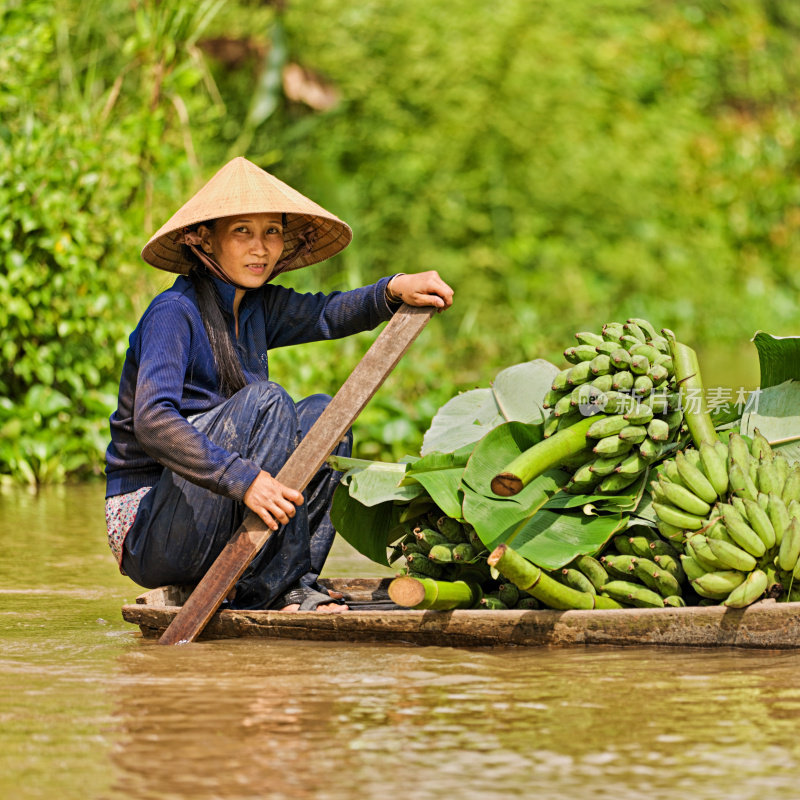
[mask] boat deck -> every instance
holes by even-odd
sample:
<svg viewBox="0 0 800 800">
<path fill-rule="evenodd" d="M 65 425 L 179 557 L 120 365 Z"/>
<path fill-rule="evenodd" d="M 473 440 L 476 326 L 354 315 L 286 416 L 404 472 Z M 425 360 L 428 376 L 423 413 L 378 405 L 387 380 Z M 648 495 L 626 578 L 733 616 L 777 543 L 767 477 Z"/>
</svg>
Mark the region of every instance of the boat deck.
<svg viewBox="0 0 800 800">
<path fill-rule="evenodd" d="M 311 612 L 286 613 L 277 611 L 220 609 L 211 619 L 200 638 L 209 639 L 252 637 L 306 640 L 361 642 L 449 646 L 515 646 L 634 645 L 713 647 L 726 646 L 768 649 L 800 648 L 800 603 L 779 603 L 769 599 L 740 610 L 718 606 L 654 609 L 591 610 L 520 610 L 494 611 L 486 610 L 416 611 L 395 606 L 389 599 L 387 589 L 391 579 L 330 579 L 319 582 L 344 594 L 352 609 L 347 613 Z M 169 586 L 149 591 L 137 598 L 137 603 L 122 607 L 123 619 L 139 626 L 144 637 L 158 637 L 164 631 L 190 593 L 192 587 Z"/>
</svg>

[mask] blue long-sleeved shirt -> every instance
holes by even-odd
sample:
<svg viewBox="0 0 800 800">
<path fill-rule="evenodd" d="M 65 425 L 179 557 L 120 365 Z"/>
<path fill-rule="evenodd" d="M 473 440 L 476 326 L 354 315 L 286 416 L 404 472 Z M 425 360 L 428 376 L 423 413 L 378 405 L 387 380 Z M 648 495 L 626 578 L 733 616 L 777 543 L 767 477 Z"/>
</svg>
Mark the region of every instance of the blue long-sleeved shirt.
<svg viewBox="0 0 800 800">
<path fill-rule="evenodd" d="M 219 382 L 212 351 L 198 308 L 196 295 L 191 281 L 181 275 L 169 289 L 155 297 L 131 335 L 122 371 L 117 409 L 110 418 L 111 441 L 106 454 L 107 498 L 156 484 L 165 466 L 192 482 L 240 501 L 260 470 L 260 466 L 216 445 L 188 422 L 187 418 L 215 407 L 227 399 L 219 393 Z M 268 379 L 268 351 L 272 348 L 314 341 L 334 339 L 371 329 L 391 317 L 397 306 L 386 303 L 385 290 L 389 277 L 369 286 L 345 292 L 305 294 L 273 284 L 246 292 L 238 312 L 239 333 L 236 337 L 232 310 L 235 288 L 214 278 L 248 382 Z"/>
</svg>

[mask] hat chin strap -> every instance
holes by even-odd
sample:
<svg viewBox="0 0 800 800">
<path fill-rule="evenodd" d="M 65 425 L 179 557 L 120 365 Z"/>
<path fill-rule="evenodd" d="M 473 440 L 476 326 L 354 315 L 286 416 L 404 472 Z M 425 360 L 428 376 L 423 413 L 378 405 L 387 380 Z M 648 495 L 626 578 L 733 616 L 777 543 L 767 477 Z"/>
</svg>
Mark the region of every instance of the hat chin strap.
<svg viewBox="0 0 800 800">
<path fill-rule="evenodd" d="M 245 291 L 253 287 L 246 287 L 233 281 L 215 259 L 202 249 L 202 241 L 197 231 L 184 230 L 184 242 L 203 265 L 216 277 L 234 287 Z M 289 254 L 276 263 L 268 279 L 269 280 L 289 268 L 289 266 L 301 256 L 312 251 L 317 238 L 317 231 L 311 226 L 298 235 L 298 243 Z"/>
</svg>

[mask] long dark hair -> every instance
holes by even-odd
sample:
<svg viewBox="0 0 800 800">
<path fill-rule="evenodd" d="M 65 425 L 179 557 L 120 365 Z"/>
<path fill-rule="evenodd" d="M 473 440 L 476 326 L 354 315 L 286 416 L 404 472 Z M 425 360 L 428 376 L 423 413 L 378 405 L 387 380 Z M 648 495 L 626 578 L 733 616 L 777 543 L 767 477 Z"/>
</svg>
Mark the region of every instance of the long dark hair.
<svg viewBox="0 0 800 800">
<path fill-rule="evenodd" d="M 198 264 L 190 270 L 188 277 L 192 282 L 197 298 L 199 311 L 209 340 L 218 377 L 220 393 L 229 398 L 248 383 L 229 332 L 229 326 L 222 309 L 222 302 L 211 275 L 203 265 Z M 216 220 L 201 223 L 212 229 Z"/>
</svg>

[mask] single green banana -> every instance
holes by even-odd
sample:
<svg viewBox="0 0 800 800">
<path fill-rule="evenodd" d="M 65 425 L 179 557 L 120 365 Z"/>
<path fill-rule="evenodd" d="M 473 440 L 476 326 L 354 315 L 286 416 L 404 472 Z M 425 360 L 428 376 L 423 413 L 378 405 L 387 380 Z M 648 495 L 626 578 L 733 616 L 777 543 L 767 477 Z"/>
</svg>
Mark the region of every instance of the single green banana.
<svg viewBox="0 0 800 800">
<path fill-rule="evenodd" d="M 728 490 L 729 482 L 726 462 L 721 458 L 714 445 L 707 442 L 702 442 L 699 448 L 701 460 L 705 474 L 718 496 L 723 497 Z"/>
<path fill-rule="evenodd" d="M 579 467 L 573 474 L 572 480 L 576 483 L 583 484 L 592 484 L 598 476 L 597 476 L 592 469 L 593 461 Z"/>
<path fill-rule="evenodd" d="M 412 553 L 405 556 L 410 571 L 436 579 L 440 578 L 443 573 L 442 566 L 420 553 Z"/>
<path fill-rule="evenodd" d="M 598 440 L 593 448 L 593 452 L 597 455 L 607 457 L 623 455 L 630 451 L 632 447 L 632 443 L 621 440 L 618 435 L 615 436 L 609 436 Z"/>
<path fill-rule="evenodd" d="M 730 503 L 742 517 L 743 519 L 747 520 L 747 512 L 746 507 L 742 498 L 733 494 L 730 499 Z"/>
<path fill-rule="evenodd" d="M 713 554 L 721 563 L 724 569 L 731 569 L 746 572 L 752 571 L 757 565 L 756 559 L 752 555 L 736 545 L 719 539 L 712 539 L 707 537 L 706 542 L 710 550 Z"/>
<path fill-rule="evenodd" d="M 747 513 L 747 520 L 754 531 L 759 535 L 767 551 L 776 545 L 776 536 L 774 530 L 767 513 L 757 501 L 750 500 L 745 498 L 744 501 Z"/>
<path fill-rule="evenodd" d="M 567 387 L 572 387 L 589 381 L 593 376 L 591 369 L 591 361 L 581 361 L 573 366 L 569 371 L 569 375 L 567 377 Z"/>
<path fill-rule="evenodd" d="M 620 464 L 624 457 L 624 455 L 620 456 L 602 457 L 596 457 L 590 466 L 591 472 L 600 477 L 604 477 L 615 472 L 617 466 Z"/>
<path fill-rule="evenodd" d="M 788 506 L 791 501 L 796 500 L 800 500 L 800 465 L 795 465 L 790 471 L 786 479 L 781 495 L 783 501 Z"/>
<path fill-rule="evenodd" d="M 548 438 L 557 432 L 558 427 L 559 423 L 559 418 L 552 413 L 545 422 L 543 430 L 543 437 Z"/>
<path fill-rule="evenodd" d="M 601 344 L 596 345 L 595 349 L 599 353 L 603 353 L 607 355 L 612 355 L 619 347 L 618 343 L 614 342 L 609 342 L 604 340 Z"/>
<path fill-rule="evenodd" d="M 631 370 L 619 370 L 614 376 L 614 380 L 612 386 L 614 390 L 625 393 L 629 393 L 632 390 L 635 378 Z"/>
<path fill-rule="evenodd" d="M 703 517 L 689 513 L 671 504 L 652 502 L 653 509 L 660 519 L 669 524 L 685 530 L 698 530 L 703 527 L 706 521 Z"/>
<path fill-rule="evenodd" d="M 450 543 L 445 544 L 439 544 L 432 546 L 428 554 L 428 558 L 438 564 L 446 564 L 451 563 L 455 560 L 453 551 L 456 546 Z"/>
<path fill-rule="evenodd" d="M 630 395 L 624 392 L 616 391 L 608 391 L 605 397 L 604 413 L 609 414 L 624 414 L 635 404 Z"/>
<path fill-rule="evenodd" d="M 617 473 L 622 476 L 637 476 L 643 472 L 648 463 L 640 456 L 638 452 L 632 452 L 624 458 L 616 469 Z"/>
<path fill-rule="evenodd" d="M 767 511 L 775 533 L 776 545 L 780 545 L 782 541 L 785 531 L 788 527 L 790 522 L 790 515 L 781 495 L 774 493 L 769 496 L 769 503 Z"/>
<path fill-rule="evenodd" d="M 453 549 L 453 560 L 457 562 L 468 562 L 473 560 L 478 554 L 475 548 L 471 544 L 462 542 L 455 545 Z"/>
<path fill-rule="evenodd" d="M 605 437 L 616 435 L 628 425 L 627 421 L 621 413 L 617 415 L 605 416 L 601 417 L 589 427 L 586 434 L 587 438 L 607 438 Z"/>
<path fill-rule="evenodd" d="M 757 497 L 757 502 L 760 507 L 766 512 L 768 510 L 769 500 L 769 495 L 759 490 Z"/>
<path fill-rule="evenodd" d="M 712 503 L 716 501 L 718 497 L 717 493 L 713 486 L 700 468 L 691 463 L 684 451 L 676 454 L 675 460 L 678 471 L 685 485 L 697 496 L 708 503 Z"/>
<path fill-rule="evenodd" d="M 666 522 L 660 518 L 656 520 L 656 525 L 659 532 L 664 538 L 670 542 L 682 545 L 685 537 L 684 529 Z"/>
<path fill-rule="evenodd" d="M 745 471 L 749 470 L 749 466 L 751 461 L 750 450 L 747 444 L 741 435 L 735 432 L 731 432 L 728 441 L 728 466 L 730 471 L 731 463 L 736 463 Z"/>
<path fill-rule="evenodd" d="M 707 538 L 701 534 L 697 534 L 688 539 L 686 545 L 687 554 L 691 555 L 707 572 L 724 569 L 723 562 L 716 557 L 708 544 Z"/>
<path fill-rule="evenodd" d="M 440 532 L 429 527 L 425 526 L 414 529 L 414 535 L 423 548 L 428 547 L 425 552 L 429 552 L 431 547 L 435 545 L 449 544 L 449 540 Z"/>
<path fill-rule="evenodd" d="M 686 576 L 690 581 L 693 579 L 705 574 L 708 570 L 702 565 L 692 556 L 683 553 L 680 557 L 682 567 Z"/>
<path fill-rule="evenodd" d="M 581 555 L 573 562 L 573 566 L 584 574 L 591 582 L 597 591 L 609 580 L 608 574 L 600 561 L 589 555 Z"/>
<path fill-rule="evenodd" d="M 700 498 L 693 492 L 683 486 L 675 484 L 666 479 L 662 476 L 659 476 L 659 484 L 662 492 L 669 502 L 683 510 L 700 517 L 707 517 L 711 510 L 710 504 Z"/>
<path fill-rule="evenodd" d="M 596 594 L 596 589 L 593 583 L 580 571 L 573 568 L 566 567 L 561 570 L 560 580 L 566 585 L 578 591 Z"/>
<path fill-rule="evenodd" d="M 536 610 L 542 608 L 538 600 L 532 596 L 528 595 L 520 596 L 520 597 L 514 607 L 515 609 L 524 610 Z"/>
<path fill-rule="evenodd" d="M 619 342 L 621 336 L 625 335 L 624 326 L 620 323 L 613 322 L 611 323 L 607 323 L 603 326 L 602 333 L 603 338 L 608 341 Z"/>
<path fill-rule="evenodd" d="M 750 452 L 753 458 L 757 461 L 761 459 L 771 460 L 774 456 L 771 446 L 766 438 L 761 433 L 758 428 L 755 427 L 750 448 Z"/>
<path fill-rule="evenodd" d="M 684 599 L 679 596 L 675 595 L 673 596 L 669 596 L 664 598 L 664 603 L 665 607 L 679 608 L 684 607 L 687 605 Z"/>
<path fill-rule="evenodd" d="M 597 376 L 592 380 L 591 385 L 596 391 L 598 397 L 601 394 L 611 391 L 613 386 L 613 375 L 609 373 L 609 374 Z"/>
<path fill-rule="evenodd" d="M 635 376 L 646 376 L 651 366 L 649 359 L 644 355 L 640 354 L 631 356 L 630 372 Z"/>
<path fill-rule="evenodd" d="M 655 592 L 639 584 L 623 580 L 608 581 L 604 586 L 600 593 L 606 595 L 619 602 L 639 607 L 658 608 L 664 608 L 664 602 L 661 596 Z"/>
<path fill-rule="evenodd" d="M 619 492 L 632 484 L 639 478 L 639 474 L 623 474 L 618 472 L 605 477 L 598 486 L 599 493 L 604 493 L 613 494 Z"/>
<path fill-rule="evenodd" d="M 653 440 L 657 442 L 665 442 L 669 440 L 670 436 L 670 431 L 668 423 L 664 419 L 653 418 L 647 426 L 647 435 Z"/>
<path fill-rule="evenodd" d="M 651 363 L 663 353 L 654 346 L 644 343 L 640 344 L 633 345 L 628 349 L 632 357 L 641 355 L 647 358 Z"/>
<path fill-rule="evenodd" d="M 768 584 L 768 578 L 765 572 L 757 568 L 749 574 L 744 582 L 734 589 L 724 601 L 723 605 L 734 608 L 743 608 L 755 602 L 766 591 Z"/>
<path fill-rule="evenodd" d="M 619 534 L 614 537 L 612 541 L 617 553 L 623 555 L 634 556 L 634 553 L 630 543 L 630 539 L 631 537 L 625 534 Z"/>
<path fill-rule="evenodd" d="M 637 339 L 639 342 L 644 343 L 647 341 L 647 337 L 643 329 L 635 322 L 629 320 L 622 326 L 625 332 Z"/>
<path fill-rule="evenodd" d="M 568 389 L 567 381 L 571 368 L 567 368 L 560 371 L 554 378 L 551 387 L 552 391 L 559 392 L 563 392 Z"/>
<path fill-rule="evenodd" d="M 691 581 L 692 586 L 699 595 L 706 598 L 723 600 L 727 598 L 731 592 L 743 583 L 746 578 L 745 574 L 736 570 L 725 570 L 721 571 L 710 572 Z"/>
<path fill-rule="evenodd" d="M 651 553 L 651 557 L 658 555 L 662 555 L 669 556 L 673 558 L 677 558 L 680 552 L 675 548 L 673 544 L 658 537 L 657 537 L 650 541 L 649 549 Z"/>
<path fill-rule="evenodd" d="M 514 607 L 517 603 L 520 597 L 520 590 L 512 582 L 505 582 L 498 585 L 496 592 L 492 593 L 499 599 L 509 608 Z"/>
<path fill-rule="evenodd" d="M 591 361 L 598 355 L 595 347 L 591 345 L 582 344 L 580 345 L 571 347 L 566 349 L 563 354 L 566 360 L 574 364 L 585 361 Z"/>
<path fill-rule="evenodd" d="M 646 375 L 651 380 L 653 387 L 659 387 L 670 378 L 670 372 L 665 365 L 656 363 L 652 363 Z"/>
<path fill-rule="evenodd" d="M 616 370 L 624 370 L 629 368 L 631 361 L 631 357 L 626 348 L 617 347 L 610 355 L 611 360 Z"/>
<path fill-rule="evenodd" d="M 619 438 L 634 445 L 639 444 L 644 441 L 647 436 L 647 430 L 644 426 L 630 425 L 626 420 L 626 425 L 618 432 Z"/>
<path fill-rule="evenodd" d="M 579 344 L 590 345 L 594 347 L 600 346 L 606 343 L 602 336 L 592 332 L 582 331 L 574 334 L 579 343 Z"/>
<path fill-rule="evenodd" d="M 648 464 L 652 463 L 660 457 L 662 452 L 662 444 L 648 437 L 639 446 L 639 452 L 642 457 Z"/>
<path fill-rule="evenodd" d="M 737 496 L 753 500 L 757 500 L 757 488 L 748 471 L 745 471 L 737 461 L 729 465 L 729 477 L 730 487 Z"/>
<path fill-rule="evenodd" d="M 757 485 L 760 492 L 766 493 L 781 492 L 784 485 L 779 473 L 778 467 L 774 460 L 770 460 L 762 458 L 759 462 L 757 469 Z"/>
<path fill-rule="evenodd" d="M 640 375 L 635 378 L 632 390 L 633 395 L 639 398 L 643 398 L 648 396 L 653 392 L 654 385 L 652 380 L 647 373 L 643 375 Z"/>
<path fill-rule="evenodd" d="M 551 389 L 546 393 L 541 405 L 545 409 L 553 408 L 558 401 L 564 396 L 565 392 L 561 391 L 556 391 Z"/>
<path fill-rule="evenodd" d="M 780 452 L 776 452 L 772 462 L 773 464 L 780 483 L 780 488 L 776 491 L 780 494 L 791 469 L 790 463 L 784 454 Z"/>
<path fill-rule="evenodd" d="M 628 542 L 630 549 L 634 556 L 641 559 L 650 559 L 652 554 L 649 547 L 651 540 L 645 536 L 641 535 L 630 535 L 628 538 Z"/>
<path fill-rule="evenodd" d="M 641 318 L 627 318 L 626 323 L 637 326 L 646 334 L 645 341 L 655 339 L 661 338 L 652 324 L 648 320 Z"/>
<path fill-rule="evenodd" d="M 783 570 L 789 572 L 793 571 L 800 556 L 800 521 L 794 516 L 784 534 L 778 553 L 778 566 Z"/>
<path fill-rule="evenodd" d="M 571 393 L 561 397 L 555 404 L 553 407 L 553 415 L 556 417 L 560 417 L 570 413 L 573 411 L 573 405 L 571 399 Z"/>
<path fill-rule="evenodd" d="M 492 594 L 486 594 L 480 599 L 478 608 L 485 610 L 508 610 L 508 606 L 496 595 Z"/>
<path fill-rule="evenodd" d="M 714 517 L 704 531 L 707 538 L 713 538 L 719 540 L 726 541 L 732 544 L 734 543 L 727 531 L 727 530 L 721 517 Z"/>
<path fill-rule="evenodd" d="M 603 354 L 597 354 L 591 362 L 590 367 L 592 375 L 597 376 L 601 376 L 609 374 L 612 368 L 612 363 L 609 355 Z"/>
<path fill-rule="evenodd" d="M 646 426 L 652 420 L 654 415 L 651 407 L 641 403 L 627 411 L 624 416 L 630 425 L 641 425 Z"/>
<path fill-rule="evenodd" d="M 681 595 L 681 588 L 676 578 L 666 570 L 660 568 L 658 564 L 648 559 L 639 559 L 636 564 L 634 570 L 634 575 L 648 587 L 662 596 L 677 595 Z"/>
<path fill-rule="evenodd" d="M 620 342 L 622 345 L 630 350 L 634 346 L 642 343 L 635 337 L 630 334 L 626 333 L 620 337 Z"/>
<path fill-rule="evenodd" d="M 665 554 L 653 555 L 653 561 L 658 565 L 660 569 L 669 573 L 677 580 L 679 584 L 685 582 L 686 576 L 680 561 L 678 558 Z"/>
<path fill-rule="evenodd" d="M 601 563 L 610 575 L 624 579 L 628 579 L 633 573 L 637 559 L 630 555 L 620 554 L 618 555 L 608 555 L 604 556 L 600 559 Z"/>
<path fill-rule="evenodd" d="M 720 503 L 719 507 L 723 516 L 724 523 L 729 535 L 738 546 L 757 558 L 764 555 L 766 548 L 762 540 L 733 506 L 726 504 Z"/>
</svg>

